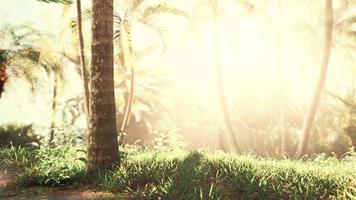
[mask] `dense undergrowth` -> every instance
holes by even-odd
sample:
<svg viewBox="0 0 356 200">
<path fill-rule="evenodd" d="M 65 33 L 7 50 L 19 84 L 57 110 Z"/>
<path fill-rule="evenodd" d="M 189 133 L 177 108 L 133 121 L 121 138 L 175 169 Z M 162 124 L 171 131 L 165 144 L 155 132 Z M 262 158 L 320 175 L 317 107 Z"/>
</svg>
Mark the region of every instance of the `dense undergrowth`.
<svg viewBox="0 0 356 200">
<path fill-rule="evenodd" d="M 209 153 L 205 152 L 167 151 L 148 150 L 133 146 L 121 147 L 122 163 L 112 171 L 106 174 L 99 174 L 94 177 L 85 177 L 85 170 L 86 161 L 84 148 L 80 146 L 61 145 L 54 148 L 45 147 L 29 148 L 0 148 L 0 158 L 7 165 L 12 167 L 17 166 L 19 173 L 19 183 L 24 185 L 58 186 L 79 183 L 90 179 L 93 185 L 102 189 L 116 191 L 131 199 L 354 199 L 356 191 L 356 157 L 354 152 L 350 152 L 340 160 L 320 154 L 315 159 L 302 161 L 262 159 L 249 155 L 235 155 L 218 152 Z"/>
</svg>

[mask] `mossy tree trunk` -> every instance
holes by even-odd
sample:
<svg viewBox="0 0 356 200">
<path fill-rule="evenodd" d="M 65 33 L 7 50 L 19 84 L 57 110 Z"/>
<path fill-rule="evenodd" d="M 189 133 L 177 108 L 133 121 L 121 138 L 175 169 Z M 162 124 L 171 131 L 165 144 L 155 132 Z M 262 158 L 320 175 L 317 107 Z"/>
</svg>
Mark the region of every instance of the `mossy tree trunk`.
<svg viewBox="0 0 356 200">
<path fill-rule="evenodd" d="M 117 137 L 115 107 L 114 82 L 113 59 L 113 0 L 92 0 L 92 11 L 93 15 L 92 30 L 92 63 L 90 89 L 90 98 L 91 96 L 90 107 L 89 134 L 88 159 L 88 172 L 90 173 L 99 170 L 105 170 L 111 168 L 119 159 L 118 144 Z"/>
</svg>

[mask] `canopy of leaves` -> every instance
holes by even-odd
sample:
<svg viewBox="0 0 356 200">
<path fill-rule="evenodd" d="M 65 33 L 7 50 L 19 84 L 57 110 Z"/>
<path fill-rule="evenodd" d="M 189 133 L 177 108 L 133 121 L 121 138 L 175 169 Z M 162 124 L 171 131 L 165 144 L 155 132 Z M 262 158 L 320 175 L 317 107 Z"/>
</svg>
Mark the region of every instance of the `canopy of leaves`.
<svg viewBox="0 0 356 200">
<path fill-rule="evenodd" d="M 37 1 L 48 3 L 57 3 L 70 4 L 74 2 L 71 0 L 39 0 Z"/>
</svg>

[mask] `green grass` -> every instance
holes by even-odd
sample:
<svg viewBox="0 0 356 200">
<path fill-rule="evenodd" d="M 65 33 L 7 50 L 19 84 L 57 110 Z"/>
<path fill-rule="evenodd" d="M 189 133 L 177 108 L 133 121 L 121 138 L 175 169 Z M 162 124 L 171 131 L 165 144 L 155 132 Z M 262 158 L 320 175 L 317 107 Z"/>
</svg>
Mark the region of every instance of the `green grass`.
<svg viewBox="0 0 356 200">
<path fill-rule="evenodd" d="M 91 179 L 93 185 L 98 188 L 115 191 L 124 194 L 132 199 L 355 199 L 356 161 L 355 155 L 349 155 L 340 160 L 322 155 L 313 160 L 303 161 L 263 159 L 248 155 L 235 155 L 218 152 L 211 153 L 205 152 L 188 152 L 182 151 L 162 152 L 151 150 L 144 150 L 133 146 L 123 148 L 121 153 L 123 157 L 121 165 L 114 170 L 106 174 L 99 174 L 95 177 L 85 177 Z M 79 146 L 60 146 L 53 149 L 45 147 L 35 149 L 23 148 L 6 148 L 0 149 L 0 158 L 9 166 L 17 165 L 21 169 L 19 183 L 26 185 L 37 185 L 56 186 L 81 182 L 85 176 L 85 155 Z"/>
</svg>

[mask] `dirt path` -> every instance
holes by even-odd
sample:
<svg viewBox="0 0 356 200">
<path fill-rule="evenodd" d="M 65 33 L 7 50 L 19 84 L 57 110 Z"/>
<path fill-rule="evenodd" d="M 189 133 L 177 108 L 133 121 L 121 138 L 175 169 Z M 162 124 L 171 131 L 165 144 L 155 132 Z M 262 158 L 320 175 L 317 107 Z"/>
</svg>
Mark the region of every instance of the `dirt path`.
<svg viewBox="0 0 356 200">
<path fill-rule="evenodd" d="M 5 167 L 5 165 L 1 160 L 0 163 L 0 198 L 2 193 L 6 192 L 6 191 L 11 185 L 15 183 L 16 179 L 16 176 L 14 171 Z"/>
<path fill-rule="evenodd" d="M 113 199 L 126 199 L 120 195 L 111 192 L 103 191 L 97 191 L 92 188 L 86 187 L 87 188 L 61 187 L 52 188 L 48 187 L 18 187 L 16 184 L 16 171 L 12 170 L 5 167 L 4 163 L 0 161 L 0 199 L 3 200 L 51 200 L 76 200 Z"/>
<path fill-rule="evenodd" d="M 12 190 L 8 190 L 2 197 L 0 194 L 0 199 L 17 200 L 56 200 L 92 200 L 96 199 L 100 200 L 107 199 L 125 199 L 118 196 L 112 193 L 108 192 L 93 191 L 92 189 L 78 188 L 52 188 L 34 187 L 32 188 L 17 188 Z"/>
</svg>

